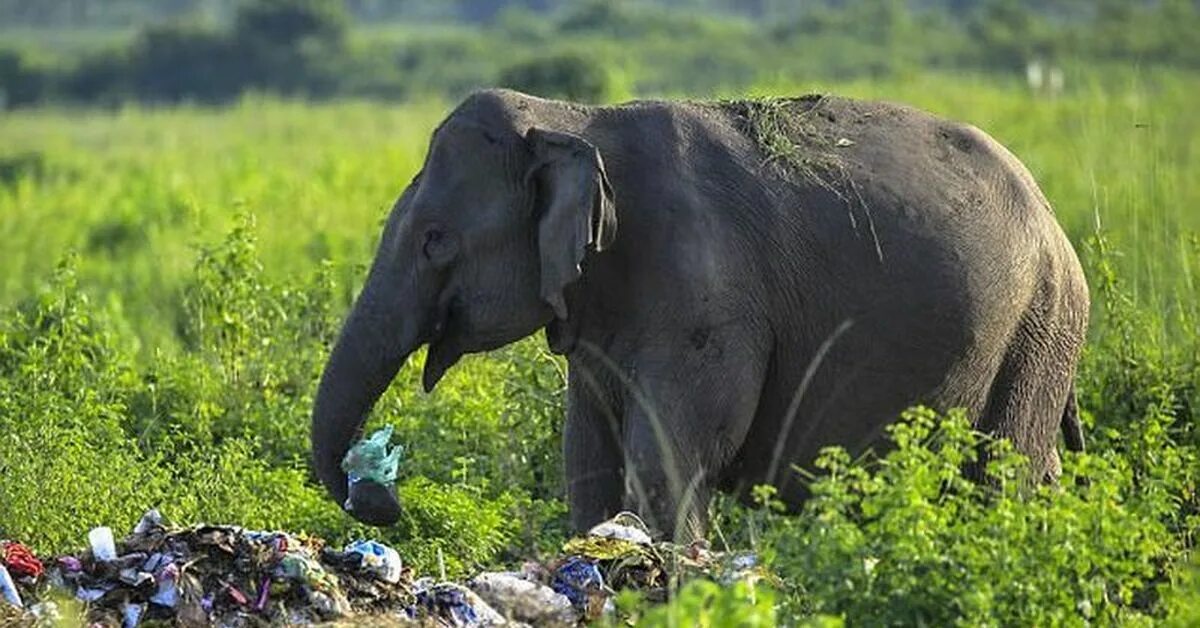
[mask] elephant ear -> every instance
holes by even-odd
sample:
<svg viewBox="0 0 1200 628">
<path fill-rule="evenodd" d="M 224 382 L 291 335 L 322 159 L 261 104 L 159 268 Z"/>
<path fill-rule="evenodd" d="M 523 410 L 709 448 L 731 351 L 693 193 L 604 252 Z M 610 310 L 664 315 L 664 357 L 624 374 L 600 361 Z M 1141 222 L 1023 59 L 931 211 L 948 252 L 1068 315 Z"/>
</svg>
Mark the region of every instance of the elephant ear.
<svg viewBox="0 0 1200 628">
<path fill-rule="evenodd" d="M 611 246 L 616 234 L 616 216 L 613 193 L 600 154 L 594 145 L 578 135 L 534 128 L 527 133 L 526 138 L 534 153 L 534 161 L 526 178 L 535 188 L 541 280 L 540 290 L 541 298 L 552 307 L 557 318 L 566 320 L 567 314 L 563 292 L 566 286 L 578 279 L 583 274 L 580 266 L 588 249 L 600 252 Z"/>
</svg>

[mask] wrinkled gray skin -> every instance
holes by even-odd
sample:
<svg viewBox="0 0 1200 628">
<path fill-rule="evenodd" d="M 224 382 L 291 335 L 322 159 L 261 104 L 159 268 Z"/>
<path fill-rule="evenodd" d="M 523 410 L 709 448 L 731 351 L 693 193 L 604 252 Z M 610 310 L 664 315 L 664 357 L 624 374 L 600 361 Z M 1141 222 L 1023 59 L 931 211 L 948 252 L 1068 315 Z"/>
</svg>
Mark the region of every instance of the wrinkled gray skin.
<svg viewBox="0 0 1200 628">
<path fill-rule="evenodd" d="M 348 491 L 339 462 L 361 429 L 365 416 L 412 351 L 429 344 L 423 384 L 428 391 L 464 353 L 491 350 L 545 328 L 550 345 L 569 361 L 568 411 L 563 442 L 571 522 L 581 530 L 624 508 L 636 509 L 658 530 L 682 539 L 705 533 L 705 511 L 714 489 L 745 493 L 756 484 L 773 483 L 793 507 L 807 496 L 792 465 L 809 466 L 821 447 L 837 444 L 857 453 L 881 443 L 885 428 L 905 408 L 920 402 L 940 409 L 964 406 L 981 430 L 1010 438 L 1042 478 L 1058 475 L 1057 433 L 1064 428 L 1068 448 L 1082 449 L 1072 382 L 1088 316 L 1089 298 L 1078 260 L 1029 172 L 1010 153 L 980 130 L 895 104 L 831 98 L 799 100 L 822 134 L 839 140 L 840 183 L 788 172 L 764 155 L 733 108 L 711 103 L 642 102 L 597 108 L 544 100 L 509 91 L 482 91 L 467 98 L 434 133 L 423 170 L 404 191 L 387 221 L 373 266 L 322 376 L 313 416 L 313 453 L 317 475 L 340 504 Z M 399 513 L 389 495 L 351 513 L 365 521 L 386 525 Z"/>
</svg>

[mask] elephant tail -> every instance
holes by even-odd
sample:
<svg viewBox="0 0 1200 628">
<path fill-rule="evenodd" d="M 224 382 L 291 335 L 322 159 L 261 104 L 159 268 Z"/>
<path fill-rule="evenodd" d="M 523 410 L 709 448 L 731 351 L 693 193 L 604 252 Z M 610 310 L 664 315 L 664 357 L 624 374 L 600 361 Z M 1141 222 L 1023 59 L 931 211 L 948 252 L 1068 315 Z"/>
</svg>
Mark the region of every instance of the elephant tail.
<svg viewBox="0 0 1200 628">
<path fill-rule="evenodd" d="M 1076 397 L 1073 385 L 1067 398 L 1061 421 L 1061 427 L 1063 432 L 1064 442 L 1067 450 L 1075 452 L 1083 452 L 1085 448 L 1083 429 L 1079 418 Z"/>
</svg>

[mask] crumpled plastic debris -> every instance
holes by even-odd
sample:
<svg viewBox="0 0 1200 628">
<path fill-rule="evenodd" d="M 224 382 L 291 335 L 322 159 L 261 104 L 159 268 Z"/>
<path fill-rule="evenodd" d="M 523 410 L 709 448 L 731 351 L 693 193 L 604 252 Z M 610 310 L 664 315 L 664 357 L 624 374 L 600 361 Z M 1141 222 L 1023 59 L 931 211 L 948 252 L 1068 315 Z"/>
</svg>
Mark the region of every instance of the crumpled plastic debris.
<svg viewBox="0 0 1200 628">
<path fill-rule="evenodd" d="M 653 542 L 647 527 L 643 520 L 634 513 L 627 511 L 623 511 L 609 520 L 593 526 L 588 532 L 587 537 L 615 539 L 625 541 L 639 545 L 648 546 Z"/>
<path fill-rule="evenodd" d="M 404 449 L 398 445 L 389 449 L 389 442 L 394 428 L 390 425 L 377 430 L 368 438 L 361 440 L 349 449 L 342 463 L 342 468 L 352 480 L 370 480 L 386 486 L 395 483 L 399 463 Z"/>
<path fill-rule="evenodd" d="M 646 592 L 649 598 L 656 601 L 665 600 L 668 581 L 667 561 L 662 552 L 670 544 L 655 545 L 644 522 L 633 513 L 623 512 L 610 519 L 595 526 L 585 536 L 569 540 L 564 544 L 563 551 L 568 554 L 582 556 L 596 562 L 607 577 L 607 584 L 613 589 L 633 588 Z"/>
<path fill-rule="evenodd" d="M 151 603 L 167 608 L 175 608 L 179 601 L 179 591 L 177 583 L 179 578 L 179 566 L 171 562 L 154 571 L 156 582 L 156 592 L 148 598 Z"/>
<path fill-rule="evenodd" d="M 526 574 L 513 572 L 487 572 L 476 575 L 466 585 L 492 607 L 508 619 L 543 627 L 568 627 L 577 625 L 580 617 L 569 598 L 546 585 L 531 579 Z"/>
<path fill-rule="evenodd" d="M 53 601 L 43 601 L 30 606 L 28 612 L 41 624 L 60 625 L 62 616 L 57 603 Z"/>
<path fill-rule="evenodd" d="M 121 628 L 134 628 L 140 624 L 142 616 L 145 611 L 146 605 L 130 603 L 126 603 L 122 605 L 122 619 Z"/>
<path fill-rule="evenodd" d="M 392 432 L 392 426 L 386 426 L 352 446 L 342 461 L 342 469 L 347 473 L 347 496 L 342 506 L 345 511 L 352 513 L 360 520 L 374 525 L 387 526 L 395 522 L 400 514 L 400 504 L 395 491 L 395 482 L 399 463 L 403 450 L 399 445 L 389 449 L 389 442 Z"/>
<path fill-rule="evenodd" d="M 65 573 L 76 573 L 83 570 L 82 562 L 77 558 L 73 556 L 62 556 L 57 559 L 58 566 L 61 571 Z"/>
<path fill-rule="evenodd" d="M 2 541 L 0 545 L 0 564 L 4 565 L 12 576 L 19 578 L 23 577 L 38 578 L 44 573 L 44 565 L 26 546 L 14 541 Z"/>
<path fill-rule="evenodd" d="M 556 592 L 568 598 L 574 608 L 581 613 L 584 618 L 591 620 L 600 617 L 611 603 L 612 590 L 605 586 L 603 575 L 595 561 L 581 556 L 570 556 L 555 568 L 550 586 Z"/>
<path fill-rule="evenodd" d="M 133 531 L 133 535 L 139 535 L 143 536 L 148 535 L 154 532 L 163 530 L 163 519 L 161 514 L 156 508 L 152 508 L 145 513 L 136 525 Z"/>
<path fill-rule="evenodd" d="M 407 616 L 412 619 L 441 621 L 441 625 L 451 626 L 455 628 L 499 626 L 508 624 L 505 618 L 470 589 L 451 582 L 435 583 L 432 578 L 423 578 L 414 583 L 413 588 L 417 601 L 408 611 Z"/>
<path fill-rule="evenodd" d="M 393 583 L 399 582 L 402 575 L 403 566 L 400 556 L 394 549 L 373 540 L 359 540 L 347 545 L 344 550 L 345 554 L 356 554 L 361 556 L 359 566 L 379 576 L 382 580 Z"/>
</svg>

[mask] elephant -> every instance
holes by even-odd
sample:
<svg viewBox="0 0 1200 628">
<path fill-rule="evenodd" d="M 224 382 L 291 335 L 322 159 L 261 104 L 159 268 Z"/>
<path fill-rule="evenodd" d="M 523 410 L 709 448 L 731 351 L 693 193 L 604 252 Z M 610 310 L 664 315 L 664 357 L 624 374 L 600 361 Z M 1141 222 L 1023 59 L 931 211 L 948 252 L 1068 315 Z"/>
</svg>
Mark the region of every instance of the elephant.
<svg viewBox="0 0 1200 628">
<path fill-rule="evenodd" d="M 549 347 L 568 362 L 562 448 L 570 524 L 581 531 L 622 510 L 635 510 L 657 532 L 681 541 L 705 535 L 708 505 L 718 490 L 747 499 L 757 485 L 773 485 L 781 502 L 796 509 L 808 498 L 809 484 L 795 469 L 810 468 L 823 447 L 838 445 L 853 453 L 887 447 L 887 427 L 912 405 L 965 409 L 976 430 L 1009 440 L 1029 461 L 1030 482 L 1054 481 L 1061 472 L 1058 437 L 1070 451 L 1084 448 L 1073 381 L 1088 322 L 1089 295 L 1080 262 L 1035 179 L 1016 157 L 982 130 L 904 105 L 824 95 L 733 101 L 640 101 L 608 106 L 587 106 L 492 88 L 468 95 L 433 132 L 423 166 L 397 200 L 384 225 L 376 256 L 325 366 L 313 405 L 311 432 L 314 473 L 339 504 L 348 498 L 347 474 L 338 466 L 375 403 L 413 351 L 427 345 L 422 381 L 428 392 L 465 353 L 490 351 L 543 330 Z M 349 512 L 369 524 L 388 525 L 400 515 L 394 494 L 376 489 Z"/>
</svg>

